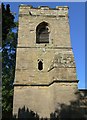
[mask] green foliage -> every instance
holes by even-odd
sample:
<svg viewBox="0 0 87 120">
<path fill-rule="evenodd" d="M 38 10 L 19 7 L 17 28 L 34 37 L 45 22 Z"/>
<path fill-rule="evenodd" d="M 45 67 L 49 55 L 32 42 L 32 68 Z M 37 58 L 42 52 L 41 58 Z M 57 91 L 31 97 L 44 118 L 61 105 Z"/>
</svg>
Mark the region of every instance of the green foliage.
<svg viewBox="0 0 87 120">
<path fill-rule="evenodd" d="M 10 9 L 10 5 L 8 4 L 7 3 L 6 8 L 2 2 L 2 112 L 3 114 L 1 115 L 5 117 L 6 115 L 8 116 L 10 115 L 12 111 L 13 95 L 13 85 L 14 77 L 15 61 L 16 50 L 17 38 L 17 32 L 15 33 L 14 34 L 13 29 L 16 29 L 16 24 L 18 24 L 14 22 L 14 17 L 11 12 Z"/>
<path fill-rule="evenodd" d="M 3 3 L 2 4 L 2 36 L 3 40 L 2 43 L 6 43 L 5 42 L 8 34 L 12 27 L 13 29 L 15 26 L 14 21 L 14 17 L 11 13 L 10 11 L 10 7 L 8 3 L 6 6 L 6 9 Z M 3 45 L 4 44 L 2 44 L 2 45 Z"/>
</svg>

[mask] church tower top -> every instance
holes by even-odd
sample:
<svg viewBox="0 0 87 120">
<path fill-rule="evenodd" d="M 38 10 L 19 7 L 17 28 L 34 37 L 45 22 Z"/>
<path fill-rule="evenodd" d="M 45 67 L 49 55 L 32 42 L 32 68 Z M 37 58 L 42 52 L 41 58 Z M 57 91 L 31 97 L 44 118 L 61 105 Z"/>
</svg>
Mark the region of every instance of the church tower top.
<svg viewBox="0 0 87 120">
<path fill-rule="evenodd" d="M 31 10 L 32 11 L 30 15 L 40 15 L 44 16 L 42 15 L 51 16 L 60 16 L 61 17 L 62 16 L 67 17 L 68 15 L 68 11 L 69 7 L 67 6 L 56 6 L 55 8 L 51 8 L 48 6 L 39 6 L 36 8 L 30 5 L 26 5 L 22 4 L 18 7 L 20 7 L 20 15 L 21 13 L 28 14 L 29 14 L 29 10 Z M 37 10 L 37 11 L 36 12 L 36 10 Z M 45 11 L 45 12 L 44 13 L 44 11 Z"/>
</svg>

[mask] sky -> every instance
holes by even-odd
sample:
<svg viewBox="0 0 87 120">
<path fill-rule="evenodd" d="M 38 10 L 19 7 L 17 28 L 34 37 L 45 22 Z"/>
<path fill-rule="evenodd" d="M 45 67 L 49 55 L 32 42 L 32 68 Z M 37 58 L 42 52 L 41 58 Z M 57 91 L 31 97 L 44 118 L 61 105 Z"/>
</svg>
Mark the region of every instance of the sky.
<svg viewBox="0 0 87 120">
<path fill-rule="evenodd" d="M 20 4 L 26 4 L 34 6 L 32 7 L 45 6 L 49 6 L 51 8 L 55 8 L 57 6 L 68 6 L 69 8 L 69 17 L 70 33 L 71 45 L 73 49 L 74 56 L 76 65 L 77 79 L 79 80 L 78 87 L 80 89 L 84 89 L 86 88 L 85 81 L 85 2 L 4 2 L 4 4 L 10 4 L 10 6 L 12 13 L 16 13 L 15 17 L 15 21 L 19 20 L 18 19 L 18 15 L 19 7 Z"/>
</svg>

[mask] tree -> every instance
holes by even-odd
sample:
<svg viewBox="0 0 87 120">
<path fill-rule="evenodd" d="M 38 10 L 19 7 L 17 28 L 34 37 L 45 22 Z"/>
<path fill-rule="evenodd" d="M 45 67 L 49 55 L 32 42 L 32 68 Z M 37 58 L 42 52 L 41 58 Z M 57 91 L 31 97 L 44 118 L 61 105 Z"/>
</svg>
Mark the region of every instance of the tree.
<svg viewBox="0 0 87 120">
<path fill-rule="evenodd" d="M 11 12 L 10 9 L 10 5 L 8 4 L 5 6 L 2 2 L 2 117 L 7 117 L 11 115 L 12 111 L 13 95 L 13 85 L 14 77 L 15 61 L 16 50 L 17 38 L 17 33 L 16 29 L 17 27 L 15 22 L 14 21 L 14 16 Z M 16 32 L 13 32 L 13 30 L 14 28 Z"/>
</svg>

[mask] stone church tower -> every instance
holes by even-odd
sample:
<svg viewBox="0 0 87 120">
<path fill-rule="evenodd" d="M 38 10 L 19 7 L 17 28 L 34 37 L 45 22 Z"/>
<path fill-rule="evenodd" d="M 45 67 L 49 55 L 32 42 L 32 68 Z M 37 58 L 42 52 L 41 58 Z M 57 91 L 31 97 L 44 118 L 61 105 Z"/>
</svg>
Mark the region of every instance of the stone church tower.
<svg viewBox="0 0 87 120">
<path fill-rule="evenodd" d="M 16 67 L 15 71 L 14 90 L 13 111 L 13 115 L 18 115 L 18 109 L 24 107 L 29 109 L 35 112 L 41 117 L 50 117 L 50 113 L 54 112 L 58 107 L 58 104 L 70 104 L 70 100 L 71 101 L 76 99 L 75 93 L 78 89 L 77 85 L 78 81 L 76 77 L 76 70 L 74 58 L 70 41 L 69 19 L 68 18 L 68 7 L 66 6 L 58 6 L 54 9 L 52 9 L 46 6 L 41 6 L 37 8 L 33 8 L 32 6 L 26 5 L 20 5 L 19 12 L 19 20 L 18 37 L 18 41 L 16 57 Z"/>
</svg>

